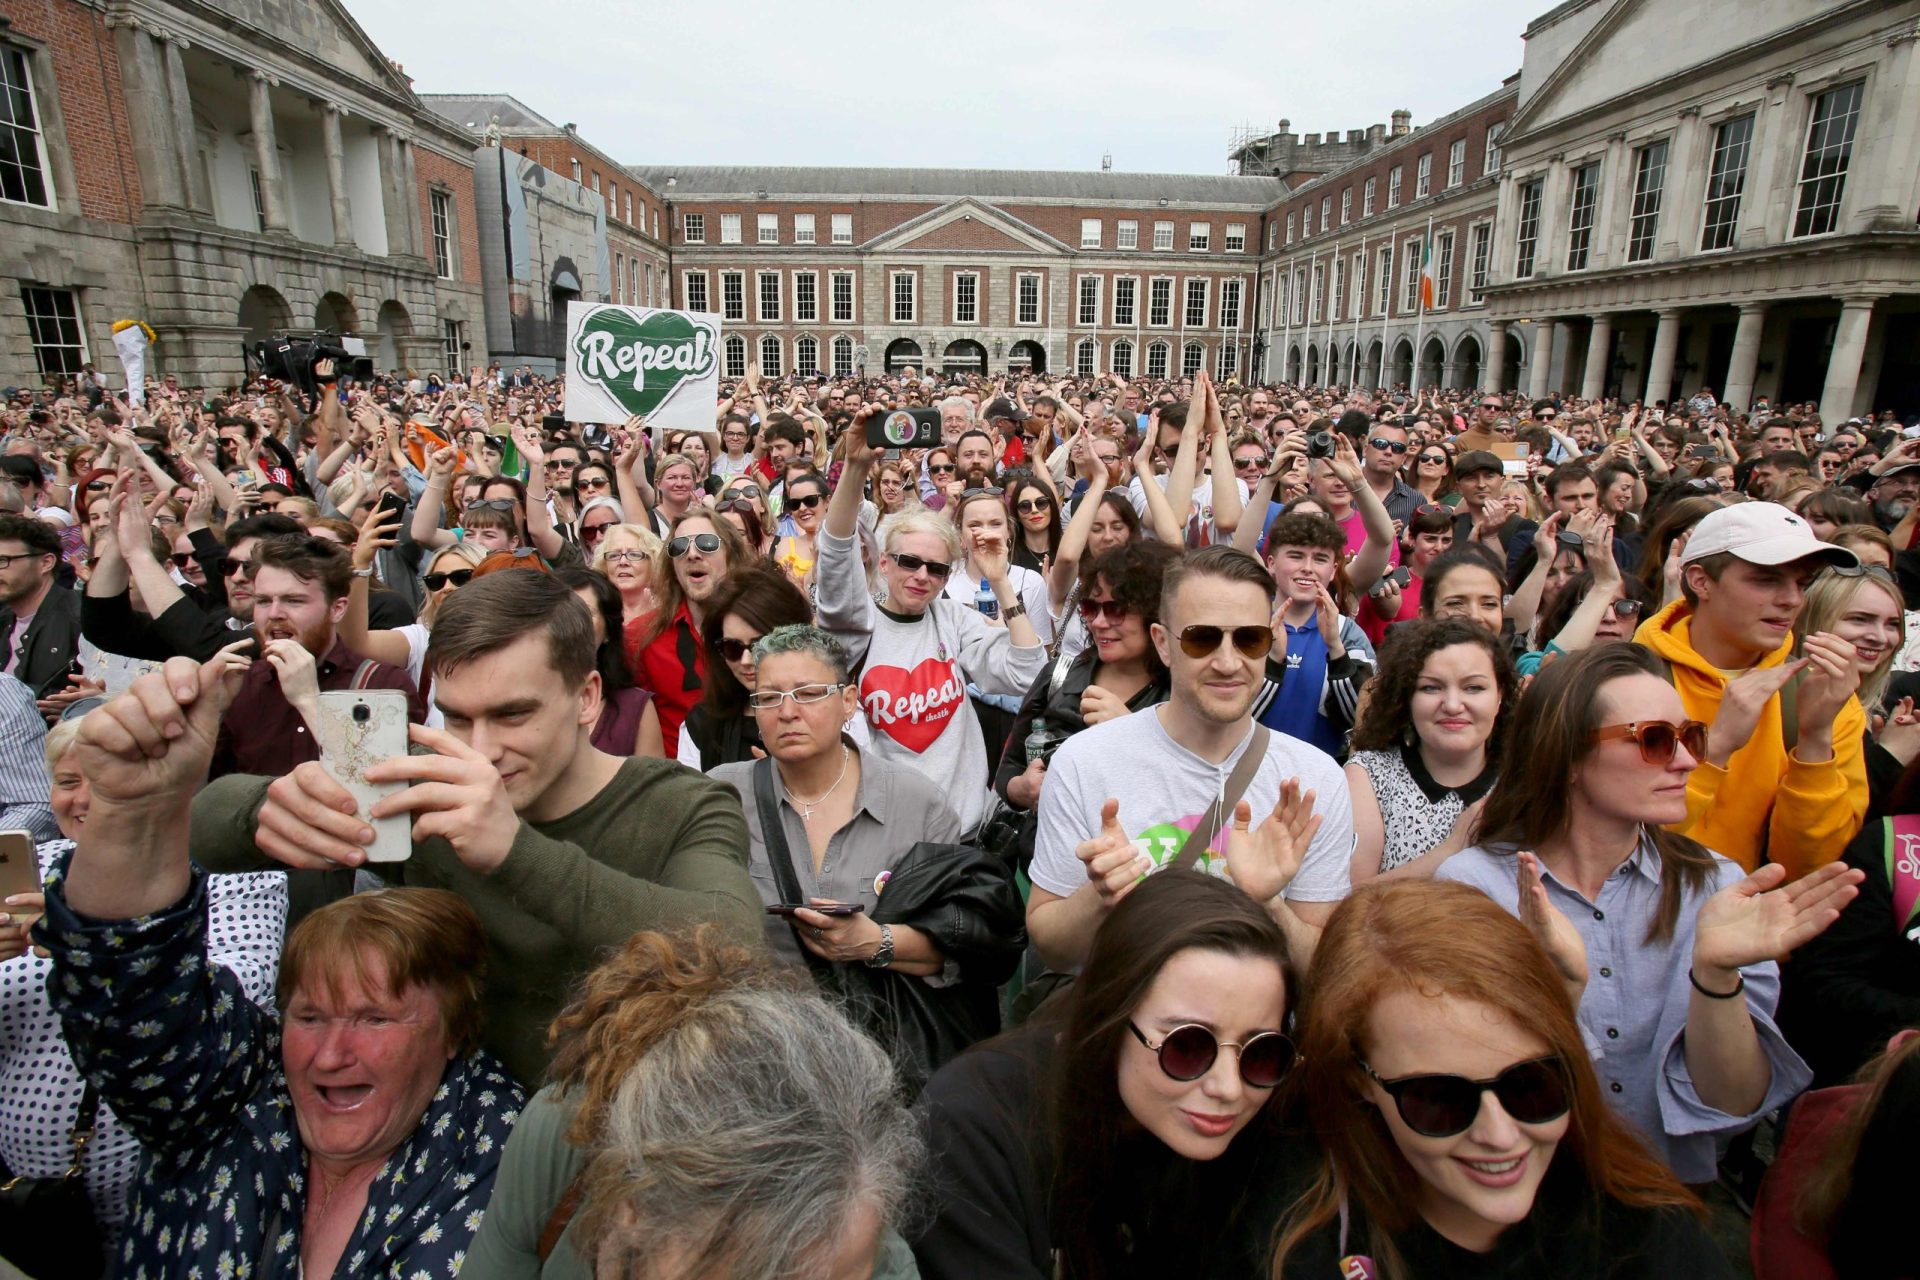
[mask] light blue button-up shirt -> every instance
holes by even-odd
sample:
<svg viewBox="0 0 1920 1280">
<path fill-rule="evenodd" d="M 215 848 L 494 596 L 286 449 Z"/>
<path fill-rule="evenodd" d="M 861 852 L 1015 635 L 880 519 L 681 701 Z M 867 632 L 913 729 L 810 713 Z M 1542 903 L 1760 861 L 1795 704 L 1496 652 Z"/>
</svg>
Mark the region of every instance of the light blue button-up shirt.
<svg viewBox="0 0 1920 1280">
<path fill-rule="evenodd" d="M 1715 1109 L 1700 1100 L 1690 1076 L 1683 1039 L 1691 994 L 1688 975 L 1699 908 L 1710 895 L 1742 879 L 1744 871 L 1716 854 L 1713 874 L 1703 892 L 1685 894 L 1671 940 L 1652 944 L 1646 939 L 1660 902 L 1660 854 L 1644 838 L 1633 854 L 1609 877 L 1593 901 L 1542 867 L 1548 897 L 1576 928 L 1586 944 L 1589 978 L 1577 1014 L 1604 1096 L 1660 1153 L 1680 1180 L 1693 1185 L 1712 1181 L 1724 1143 L 1803 1091 L 1811 1081 L 1811 1071 L 1782 1037 L 1772 1018 L 1779 998 L 1779 966 L 1771 961 L 1744 967 L 1745 998 L 1772 1073 L 1765 1099 L 1752 1114 L 1736 1116 Z M 1514 856 L 1476 846 L 1447 859 L 1436 873 L 1438 877 L 1479 888 L 1508 911 L 1519 914 Z"/>
</svg>

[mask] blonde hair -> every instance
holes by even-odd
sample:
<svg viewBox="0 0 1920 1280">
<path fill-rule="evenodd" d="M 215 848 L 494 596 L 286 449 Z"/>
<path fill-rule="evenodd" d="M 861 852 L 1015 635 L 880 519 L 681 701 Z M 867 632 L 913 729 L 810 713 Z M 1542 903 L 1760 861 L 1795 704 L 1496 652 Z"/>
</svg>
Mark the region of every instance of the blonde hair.
<svg viewBox="0 0 1920 1280">
<path fill-rule="evenodd" d="M 898 537 L 918 534 L 928 535 L 941 539 L 950 557 L 957 560 L 962 553 L 962 544 L 957 524 L 945 516 L 922 508 L 900 512 L 887 517 L 880 525 L 878 536 L 883 551 L 889 555 Z"/>
<path fill-rule="evenodd" d="M 475 543 L 460 541 L 440 548 L 425 558 L 423 572 L 431 572 L 443 558 L 450 555 L 476 569 L 486 557 L 487 553 Z M 419 612 L 419 620 L 430 628 L 439 607 L 439 597 L 430 591 L 425 593 L 422 607 Z"/>
<path fill-rule="evenodd" d="M 44 741 L 46 767 L 50 773 L 56 770 L 61 760 L 73 746 L 79 731 L 81 718 L 59 720 L 49 730 Z"/>
<path fill-rule="evenodd" d="M 664 543 L 650 527 L 635 523 L 621 523 L 610 526 L 602 535 L 599 544 L 595 549 L 590 568 L 604 573 L 607 555 L 615 535 L 623 535 L 632 539 L 635 545 L 648 559 L 650 563 L 660 556 Z"/>
<path fill-rule="evenodd" d="M 1845 575 L 1828 570 L 1820 573 L 1806 590 L 1804 605 L 1794 626 L 1796 654 L 1801 653 L 1806 635 L 1829 630 L 1852 605 L 1859 593 L 1870 583 L 1883 592 L 1894 602 L 1894 613 L 1900 629 L 1901 641 L 1886 652 L 1872 670 L 1862 677 L 1856 696 L 1861 707 L 1870 710 L 1879 702 L 1891 677 L 1893 665 L 1906 640 L 1905 606 L 1901 591 L 1890 575 L 1879 577 L 1872 573 Z"/>
</svg>

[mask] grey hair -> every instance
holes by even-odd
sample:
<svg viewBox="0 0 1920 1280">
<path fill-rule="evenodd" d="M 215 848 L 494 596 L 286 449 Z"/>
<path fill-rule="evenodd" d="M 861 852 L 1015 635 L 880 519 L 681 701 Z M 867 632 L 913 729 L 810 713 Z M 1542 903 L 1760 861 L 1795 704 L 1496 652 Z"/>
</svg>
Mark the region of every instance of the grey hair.
<svg viewBox="0 0 1920 1280">
<path fill-rule="evenodd" d="M 960 395 L 950 395 L 939 402 L 938 409 L 943 413 L 950 407 L 959 407 L 966 413 L 968 424 L 974 424 L 977 420 L 973 402 Z"/>
<path fill-rule="evenodd" d="M 951 520 L 942 515 L 923 508 L 916 508 L 890 515 L 881 522 L 878 536 L 883 550 L 890 554 L 897 537 L 914 534 L 926 534 L 939 538 L 945 546 L 950 559 L 960 559 L 962 547 L 959 531 Z"/>
<path fill-rule="evenodd" d="M 611 509 L 622 523 L 626 523 L 626 516 L 620 503 L 615 498 L 602 496 L 594 498 L 582 505 L 579 511 L 579 519 L 583 520 L 586 515 L 595 509 L 604 508 Z"/>
<path fill-rule="evenodd" d="M 915 1205 L 925 1146 L 884 1051 L 820 994 L 748 985 L 715 992 L 649 1047 L 628 1073 L 604 1113 L 600 1149 L 591 1166 L 593 1211 L 582 1225 L 581 1249 L 601 1273 L 655 1280 L 686 1274 L 686 1263 L 697 1258 L 699 1275 L 730 1280 L 776 1280 L 823 1272 L 861 1210 L 872 1210 L 883 1225 L 900 1228 Z"/>
<path fill-rule="evenodd" d="M 846 682 L 851 670 L 851 657 L 841 642 L 824 630 L 808 624 L 784 624 L 765 634 L 752 646 L 756 666 L 774 656 L 785 654 L 801 654 L 815 658 L 832 671 L 836 682 Z"/>
</svg>

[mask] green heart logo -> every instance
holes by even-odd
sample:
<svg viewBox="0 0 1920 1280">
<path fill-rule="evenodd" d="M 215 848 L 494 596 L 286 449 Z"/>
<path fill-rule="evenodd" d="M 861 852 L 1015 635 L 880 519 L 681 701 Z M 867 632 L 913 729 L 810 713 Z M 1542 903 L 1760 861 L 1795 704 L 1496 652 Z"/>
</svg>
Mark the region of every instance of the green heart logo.
<svg viewBox="0 0 1920 1280">
<path fill-rule="evenodd" d="M 657 310 L 639 316 L 633 308 L 603 305 L 585 315 L 571 343 L 575 374 L 606 393 L 629 414 L 650 415 L 669 400 L 682 385 L 706 378 L 715 371 L 719 333 L 717 324 L 696 320 L 687 313 Z"/>
</svg>

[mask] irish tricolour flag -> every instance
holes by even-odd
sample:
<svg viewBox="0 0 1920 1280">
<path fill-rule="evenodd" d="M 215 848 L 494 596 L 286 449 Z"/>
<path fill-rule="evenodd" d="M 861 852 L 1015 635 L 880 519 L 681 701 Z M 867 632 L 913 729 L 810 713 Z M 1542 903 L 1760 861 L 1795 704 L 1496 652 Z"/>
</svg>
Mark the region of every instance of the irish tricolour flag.
<svg viewBox="0 0 1920 1280">
<path fill-rule="evenodd" d="M 1421 305 L 1423 309 L 1431 309 L 1435 306 L 1436 292 L 1436 272 L 1432 249 L 1432 238 L 1430 234 L 1423 245 L 1423 264 L 1420 281 L 1420 291 Z"/>
</svg>

